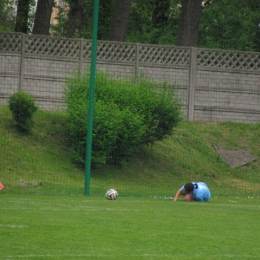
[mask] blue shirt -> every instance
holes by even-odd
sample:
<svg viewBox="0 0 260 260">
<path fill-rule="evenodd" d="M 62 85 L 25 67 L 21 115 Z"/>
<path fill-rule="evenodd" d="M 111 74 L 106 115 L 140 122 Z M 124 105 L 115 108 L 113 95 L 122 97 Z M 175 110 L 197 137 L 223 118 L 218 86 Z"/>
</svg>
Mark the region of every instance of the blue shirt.
<svg viewBox="0 0 260 260">
<path fill-rule="evenodd" d="M 211 198 L 211 194 L 209 189 L 207 185 L 203 182 L 192 182 L 193 186 L 194 184 L 194 189 L 192 193 L 190 195 L 192 196 L 194 200 L 199 201 L 207 201 Z M 182 191 L 184 191 L 184 186 L 183 186 L 179 189 Z"/>
</svg>

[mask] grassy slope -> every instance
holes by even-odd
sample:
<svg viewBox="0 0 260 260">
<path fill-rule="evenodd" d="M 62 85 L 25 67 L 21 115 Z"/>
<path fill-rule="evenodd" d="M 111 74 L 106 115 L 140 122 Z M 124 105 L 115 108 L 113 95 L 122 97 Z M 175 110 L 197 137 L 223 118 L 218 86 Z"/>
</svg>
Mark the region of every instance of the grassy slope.
<svg viewBox="0 0 260 260">
<path fill-rule="evenodd" d="M 260 124 L 251 125 L 239 123 L 193 123 L 183 122 L 176 130 L 172 136 L 166 140 L 156 143 L 153 147 L 147 148 L 138 155 L 131 164 L 120 169 L 112 167 L 106 167 L 92 171 L 91 186 L 91 194 L 102 194 L 106 188 L 115 187 L 120 190 L 122 194 L 129 195 L 133 194 L 152 195 L 172 195 L 179 186 L 185 182 L 203 180 L 210 185 L 214 194 L 219 195 L 259 195 L 260 185 L 260 164 L 259 160 L 239 168 L 231 169 L 216 152 L 211 144 L 215 143 L 227 149 L 242 149 L 246 150 L 258 158 L 260 157 Z M 5 184 L 4 193 L 17 192 L 25 192 L 25 189 L 21 188 L 21 181 L 30 181 L 26 188 L 26 193 L 36 193 L 34 183 L 38 193 L 44 194 L 56 189 L 57 194 L 82 194 L 84 187 L 84 171 L 76 167 L 70 161 L 70 153 L 66 141 L 66 134 L 63 127 L 66 119 L 63 113 L 38 111 L 34 116 L 35 126 L 31 135 L 20 135 L 13 126 L 11 115 L 7 107 L 0 106 L 0 144 L 1 148 L 0 163 L 0 181 Z"/>
</svg>

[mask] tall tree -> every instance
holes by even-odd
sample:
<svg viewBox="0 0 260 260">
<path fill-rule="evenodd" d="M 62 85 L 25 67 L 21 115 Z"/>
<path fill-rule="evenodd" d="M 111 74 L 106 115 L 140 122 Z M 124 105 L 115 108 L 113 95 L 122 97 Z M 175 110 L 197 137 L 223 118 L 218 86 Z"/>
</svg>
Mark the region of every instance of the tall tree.
<svg viewBox="0 0 260 260">
<path fill-rule="evenodd" d="M 31 0 L 18 0 L 17 11 L 15 27 L 15 32 L 19 32 L 26 33 L 28 32 L 28 21 L 30 8 L 30 4 Z"/>
<path fill-rule="evenodd" d="M 86 5 L 84 0 L 70 0 L 68 1 L 69 5 L 68 24 L 67 26 L 66 37 L 73 37 L 73 36 L 86 28 L 87 24 L 87 14 Z"/>
<path fill-rule="evenodd" d="M 110 25 L 108 36 L 108 40 L 115 41 L 125 41 L 127 34 L 130 12 L 131 8 L 132 0 L 115 0 L 114 10 L 112 14 L 112 19 Z"/>
<path fill-rule="evenodd" d="M 199 26 L 200 18 L 202 7 L 202 0 L 183 0 L 182 3 L 181 15 L 180 19 L 178 32 L 177 39 L 177 45 L 182 46 L 196 46 L 198 41 Z"/>
<path fill-rule="evenodd" d="M 37 7 L 36 11 L 35 16 L 34 24 L 32 33 L 35 34 L 45 35 L 49 35 L 50 24 L 50 20 L 52 12 L 52 8 L 54 7 L 54 0 L 38 0 Z"/>
</svg>

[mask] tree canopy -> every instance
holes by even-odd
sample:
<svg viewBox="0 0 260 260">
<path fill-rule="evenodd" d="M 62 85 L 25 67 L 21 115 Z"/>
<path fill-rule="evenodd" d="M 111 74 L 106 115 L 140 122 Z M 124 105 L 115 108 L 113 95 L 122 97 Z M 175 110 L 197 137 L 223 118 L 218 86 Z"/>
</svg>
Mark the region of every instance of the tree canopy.
<svg viewBox="0 0 260 260">
<path fill-rule="evenodd" d="M 187 46 L 194 46 L 208 48 L 215 48 L 248 51 L 260 51 L 260 1 L 245 0 L 241 1 L 233 0 L 122 0 L 99 0 L 99 18 L 98 39 L 103 40 L 135 42 L 153 44 L 161 44 Z M 0 5 L 0 31 L 14 31 L 26 33 L 49 35 L 67 37 L 91 38 L 93 7 L 93 0 L 1 0 Z M 54 21 L 54 8 L 56 8 L 56 16 Z"/>
</svg>

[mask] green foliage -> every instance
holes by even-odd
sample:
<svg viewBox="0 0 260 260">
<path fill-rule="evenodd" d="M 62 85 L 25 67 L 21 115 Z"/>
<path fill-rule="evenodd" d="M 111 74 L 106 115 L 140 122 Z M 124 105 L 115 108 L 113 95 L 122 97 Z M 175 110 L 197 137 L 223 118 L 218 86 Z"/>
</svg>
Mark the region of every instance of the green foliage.
<svg viewBox="0 0 260 260">
<path fill-rule="evenodd" d="M 73 8 L 76 4 L 77 6 L 77 1 L 73 0 L 64 0 L 62 5 L 57 5 L 57 3 L 55 3 L 55 7 L 58 11 L 55 20 L 58 22 L 50 25 L 51 34 L 57 37 L 66 37 L 67 31 L 69 25 L 69 21 L 68 20 L 70 8 L 68 8 L 68 6 L 72 6 Z M 78 30 L 74 33 L 73 38 L 82 38 L 89 39 L 93 36 L 91 32 L 92 28 L 93 4 L 92 0 L 84 0 L 84 11 L 86 15 L 88 18 L 87 24 L 83 26 L 81 30 Z"/>
<path fill-rule="evenodd" d="M 141 79 L 139 84 L 125 81 L 118 81 L 114 79 L 106 74 L 99 72 L 96 78 L 95 103 L 95 109 L 93 132 L 93 138 L 92 161 L 94 164 L 119 163 L 126 161 L 138 152 L 144 144 L 149 145 L 170 135 L 174 127 L 181 121 L 180 110 L 177 99 L 173 97 L 174 90 L 169 91 L 167 84 L 156 84 L 153 82 Z M 73 144 L 74 161 L 83 164 L 85 160 L 87 126 L 89 85 L 89 73 L 88 73 L 79 78 L 78 76 L 69 79 L 67 84 L 68 88 L 65 94 L 65 99 L 68 106 L 68 111 L 70 118 L 68 125 L 71 138 L 79 140 Z"/>
<path fill-rule="evenodd" d="M 14 0 L 1 0 L 0 3 L 0 32 L 3 31 L 12 31 L 14 30 L 15 18 L 15 5 Z"/>
<path fill-rule="evenodd" d="M 255 1 L 217 0 L 215 1 L 208 1 L 202 13 L 200 27 L 199 46 L 204 47 L 211 48 L 228 49 L 246 51 L 260 51 L 260 45 L 259 37 L 260 33 L 259 21 L 260 11 L 260 4 Z"/>
<path fill-rule="evenodd" d="M 33 115 L 37 110 L 33 97 L 27 93 L 23 91 L 18 91 L 10 96 L 9 103 L 9 108 L 11 111 L 16 125 L 20 131 L 25 132 L 30 132 L 33 126 Z"/>
<path fill-rule="evenodd" d="M 167 22 L 162 23 L 157 27 L 153 26 L 152 18 L 153 14 L 153 1 L 146 1 L 134 0 L 133 3 L 130 16 L 128 32 L 127 37 L 127 42 L 149 43 L 156 44 L 163 44 L 174 45 L 176 40 L 178 27 L 178 19 L 180 15 L 180 9 L 177 5 L 180 1 L 172 0 L 171 1 L 170 7 L 167 13 Z"/>
<path fill-rule="evenodd" d="M 114 8 L 115 0 L 100 0 L 99 10 L 98 29 L 98 39 L 101 40 L 107 40 L 108 38 L 109 27 L 111 22 L 113 10 Z M 93 15 L 92 16 L 93 11 L 93 8 L 91 8 L 91 18 Z M 92 17 L 91 22 L 93 19 Z"/>
<path fill-rule="evenodd" d="M 58 37 L 65 37 L 66 35 L 66 31 L 68 24 L 68 12 L 69 10 L 65 8 L 59 6 L 55 6 L 56 9 L 57 7 L 58 13 L 54 18 L 56 21 L 57 19 L 57 23 L 53 24 L 50 24 L 50 31 L 53 36 Z"/>
<path fill-rule="evenodd" d="M 178 106 L 178 100 L 175 94 L 175 88 L 167 85 L 167 83 L 156 83 L 148 79 L 140 78 L 138 85 L 132 82 L 122 81 L 118 81 L 100 72 L 96 82 L 96 98 L 104 101 L 114 103 L 122 110 L 125 108 L 129 108 L 132 112 L 141 116 L 146 129 L 143 139 L 143 144 L 152 144 L 156 141 L 161 140 L 172 133 L 172 129 L 180 122 L 180 110 Z"/>
</svg>

